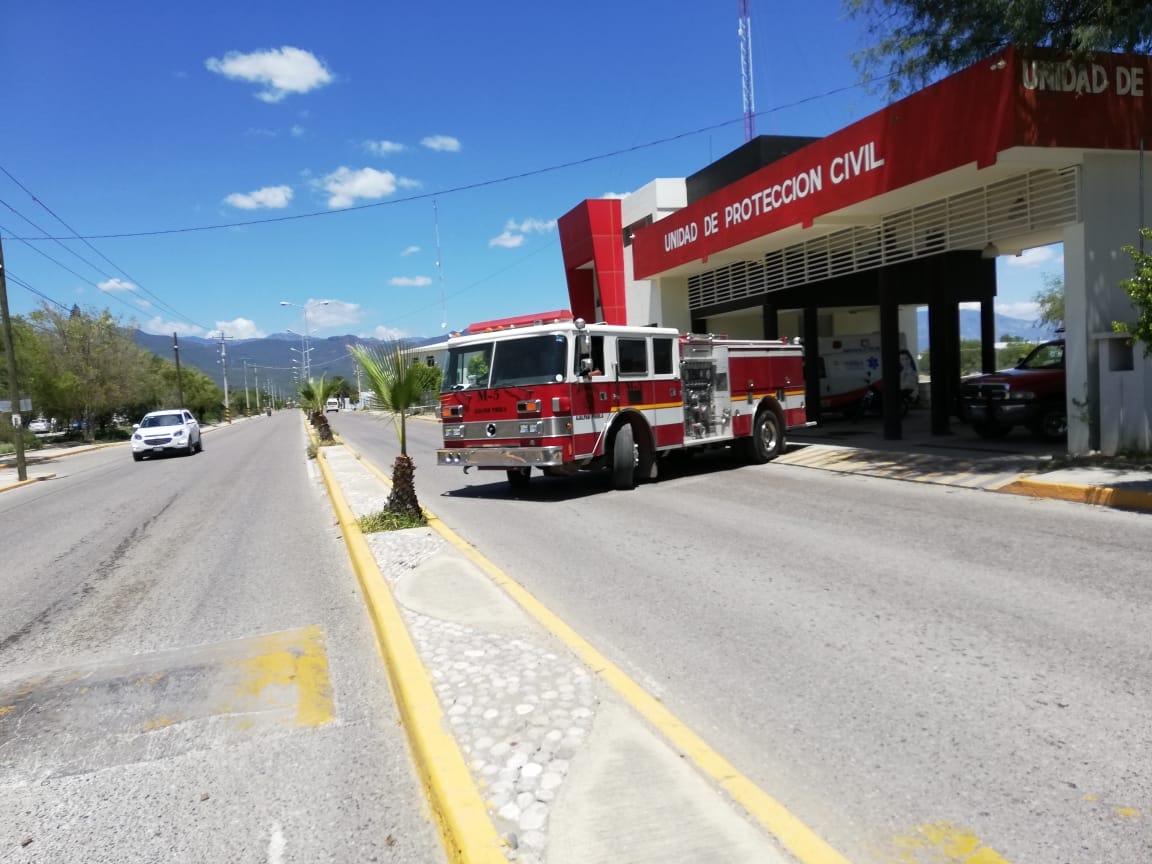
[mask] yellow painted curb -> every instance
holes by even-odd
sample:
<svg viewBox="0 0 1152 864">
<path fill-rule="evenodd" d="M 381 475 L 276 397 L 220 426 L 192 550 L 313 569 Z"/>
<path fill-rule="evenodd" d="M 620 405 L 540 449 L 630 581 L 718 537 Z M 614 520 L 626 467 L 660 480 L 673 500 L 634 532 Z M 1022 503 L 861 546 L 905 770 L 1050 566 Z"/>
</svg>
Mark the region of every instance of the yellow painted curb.
<svg viewBox="0 0 1152 864">
<path fill-rule="evenodd" d="M 55 478 L 57 476 L 54 472 L 50 474 L 40 475 L 33 477 L 29 477 L 28 479 L 4 486 L 0 486 L 0 492 L 2 492 L 28 485 L 41 481 Z"/>
<path fill-rule="evenodd" d="M 504 843 L 496 831 L 457 744 L 401 614 L 351 510 L 326 463 L 322 447 L 317 450 L 318 463 L 344 535 L 348 553 L 362 589 L 398 707 L 450 862 L 465 864 L 505 864 Z"/>
<path fill-rule="evenodd" d="M 995 491 L 1038 498 L 1045 498 L 1117 508 L 1137 510 L 1152 511 L 1152 493 L 1140 491 L 1057 483 L 1050 483 L 1026 479 L 1020 479 L 999 488 Z"/>
<path fill-rule="evenodd" d="M 422 508 L 431 527 L 477 566 L 527 612 L 578 655 L 588 667 L 618 693 L 635 710 L 655 726 L 678 751 L 721 788 L 802 864 L 850 864 L 849 860 L 835 849 L 780 803 L 753 783 L 645 690 L 526 590 L 483 556 L 426 508 Z M 374 465 L 352 450 L 357 460 L 390 486 L 390 481 Z"/>
</svg>

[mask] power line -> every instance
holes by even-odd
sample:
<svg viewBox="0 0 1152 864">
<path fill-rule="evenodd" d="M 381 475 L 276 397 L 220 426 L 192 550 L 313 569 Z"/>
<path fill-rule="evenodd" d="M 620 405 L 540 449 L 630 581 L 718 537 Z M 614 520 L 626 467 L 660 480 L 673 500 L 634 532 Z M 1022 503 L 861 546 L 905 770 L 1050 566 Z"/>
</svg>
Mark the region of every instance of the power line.
<svg viewBox="0 0 1152 864">
<path fill-rule="evenodd" d="M 69 307 L 33 287 L 28 283 L 14 274 L 10 270 L 6 272 L 7 279 L 22 288 L 50 303 L 55 305 L 65 312 L 69 311 Z"/>
<path fill-rule="evenodd" d="M 89 235 L 61 238 L 53 237 L 29 238 L 35 240 L 80 239 L 85 240 L 121 239 L 182 234 L 289 222 L 399 205 L 516 181 L 585 165 L 653 148 L 744 122 L 743 116 L 647 142 L 579 159 L 505 176 L 452 187 L 435 192 L 422 193 L 400 198 L 350 206 L 343 208 L 250 220 L 166 229 Z M 777 106 L 754 115 L 759 117 L 796 107 L 833 95 L 866 86 L 893 77 L 894 72 L 849 85 L 843 86 Z"/>
<path fill-rule="evenodd" d="M 19 240 L 36 252 L 58 266 L 75 276 L 86 284 L 95 288 L 101 290 L 97 284 L 92 282 L 77 272 L 34 245 L 28 241 L 18 237 L 11 237 L 14 239 Z M 114 292 L 109 292 L 101 291 L 101 293 L 109 295 L 128 308 L 135 313 L 141 311 L 130 304 Z M 0 232 L 6 233 L 11 236 L 11 232 L 0 223 Z"/>
<path fill-rule="evenodd" d="M 126 277 L 133 285 L 156 301 L 163 311 L 203 329 L 207 330 L 203 325 L 182 314 L 163 299 L 149 290 L 139 281 L 105 255 L 54 211 L 2 165 L 0 165 L 0 171 L 5 175 L 34 201 L 74 235 L 74 239 L 79 239 L 102 259 Z M 58 240 L 55 241 L 106 278 L 114 278 Z M 49 233 L 0 199 L 0 203 L 42 232 L 48 239 Z"/>
</svg>

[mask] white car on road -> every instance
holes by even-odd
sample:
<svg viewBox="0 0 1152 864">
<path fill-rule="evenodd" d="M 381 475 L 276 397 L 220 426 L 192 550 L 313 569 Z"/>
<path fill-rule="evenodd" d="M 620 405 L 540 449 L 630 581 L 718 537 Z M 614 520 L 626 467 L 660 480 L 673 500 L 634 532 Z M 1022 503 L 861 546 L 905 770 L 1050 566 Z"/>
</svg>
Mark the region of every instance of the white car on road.
<svg viewBox="0 0 1152 864">
<path fill-rule="evenodd" d="M 197 421 L 189 411 L 182 409 L 168 409 L 149 413 L 144 416 L 139 424 L 135 424 L 131 442 L 132 455 L 135 461 L 140 461 L 146 456 L 153 456 L 168 453 L 177 453 L 188 455 L 202 451 L 201 431 Z"/>
</svg>

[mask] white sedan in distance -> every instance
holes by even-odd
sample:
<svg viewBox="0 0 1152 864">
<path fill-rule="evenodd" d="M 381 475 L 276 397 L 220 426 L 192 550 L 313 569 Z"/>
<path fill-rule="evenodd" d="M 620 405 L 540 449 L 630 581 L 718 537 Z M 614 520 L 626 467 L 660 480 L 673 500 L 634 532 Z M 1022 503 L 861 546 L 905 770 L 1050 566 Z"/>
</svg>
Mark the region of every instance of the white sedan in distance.
<svg viewBox="0 0 1152 864">
<path fill-rule="evenodd" d="M 140 461 L 146 456 L 162 455 L 166 453 L 179 453 L 187 456 L 203 450 L 199 424 L 189 411 L 182 409 L 171 409 L 147 413 L 139 424 L 135 424 L 130 444 L 134 461 Z"/>
</svg>

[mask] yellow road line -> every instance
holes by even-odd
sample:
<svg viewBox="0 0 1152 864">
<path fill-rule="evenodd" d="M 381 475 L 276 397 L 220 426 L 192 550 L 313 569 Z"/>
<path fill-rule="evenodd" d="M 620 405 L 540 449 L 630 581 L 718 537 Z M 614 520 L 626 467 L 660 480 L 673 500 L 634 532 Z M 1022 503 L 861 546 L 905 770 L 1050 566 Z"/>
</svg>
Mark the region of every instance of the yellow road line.
<svg viewBox="0 0 1152 864">
<path fill-rule="evenodd" d="M 676 749 L 723 789 L 803 864 L 849 864 L 848 860 L 776 800 L 758 787 L 651 695 L 526 590 L 473 548 L 433 514 L 425 509 L 429 524 L 450 543 L 464 554 L 531 615 L 579 656 L 588 667 L 625 699 L 628 704 L 655 726 Z"/>
<path fill-rule="evenodd" d="M 54 473 L 41 475 L 30 477 L 23 481 L 18 481 L 14 483 L 0 487 L 0 492 L 2 492 L 17 488 L 37 482 L 52 479 L 58 476 Z"/>
<path fill-rule="evenodd" d="M 930 860 L 939 864 L 1010 864 L 1007 860 L 990 847 L 983 845 L 982 841 L 972 832 L 948 822 L 941 822 L 919 826 L 909 835 L 894 838 L 894 858 L 891 864 L 919 864 L 923 861 Z M 924 851 L 930 853 L 930 859 L 923 856 Z"/>
<path fill-rule="evenodd" d="M 434 813 L 449 860 L 463 864 L 506 864 L 502 842 L 489 816 L 453 734 L 449 731 L 438 699 L 409 634 L 400 611 L 349 506 L 325 461 L 323 448 L 318 448 L 317 461 L 335 510 L 353 567 L 364 595 L 399 712 L 402 717 L 430 805 Z"/>
<path fill-rule="evenodd" d="M 239 690 L 246 696 L 258 696 L 271 686 L 296 687 L 298 694 L 296 725 L 318 727 L 331 721 L 335 716 L 332 690 L 328 674 L 322 627 L 315 625 L 295 631 L 269 634 L 260 638 L 258 643 L 262 653 L 254 657 L 236 661 L 235 665 L 247 673 Z"/>
<path fill-rule="evenodd" d="M 1070 484 L 1050 483 L 1022 478 L 1001 487 L 995 491 L 1005 493 L 1099 505 L 1117 508 L 1149 511 L 1152 510 L 1152 494 L 1141 491 L 1117 489 L 1109 487 L 1092 487 Z"/>
<path fill-rule="evenodd" d="M 624 698 L 627 703 L 656 727 L 673 746 L 707 776 L 725 790 L 732 800 L 742 807 L 803 864 L 851 864 L 847 859 L 775 799 L 753 783 L 652 696 L 525 589 L 477 551 L 426 508 L 422 508 L 430 526 L 483 571 L 527 612 L 578 655 L 589 668 Z M 360 463 L 391 486 L 384 474 L 360 454 L 352 451 Z"/>
</svg>

